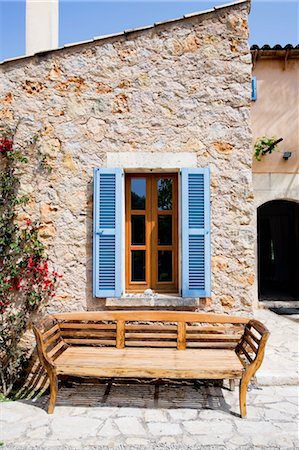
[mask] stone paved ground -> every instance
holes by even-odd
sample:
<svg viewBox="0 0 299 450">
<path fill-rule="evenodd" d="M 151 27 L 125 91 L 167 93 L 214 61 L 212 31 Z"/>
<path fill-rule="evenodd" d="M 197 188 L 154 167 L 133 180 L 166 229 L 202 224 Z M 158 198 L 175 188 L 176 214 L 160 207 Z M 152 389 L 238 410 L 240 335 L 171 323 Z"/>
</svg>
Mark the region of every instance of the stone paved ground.
<svg viewBox="0 0 299 450">
<path fill-rule="evenodd" d="M 202 383 L 197 385 L 184 383 L 159 385 L 151 384 L 122 384 L 118 382 L 111 385 L 109 394 L 107 384 L 77 385 L 61 388 L 56 409 L 54 415 L 47 415 L 46 410 L 48 396 L 44 396 L 35 402 L 27 401 L 1 403 L 2 421 L 1 440 L 5 443 L 4 448 L 73 449 L 89 448 L 136 449 L 177 449 L 224 448 L 228 449 L 277 448 L 282 449 L 299 447 L 298 436 L 298 386 L 265 387 L 251 390 L 248 394 L 248 416 L 247 420 L 238 418 L 238 389 L 232 392 L 227 389 Z"/>
<path fill-rule="evenodd" d="M 0 441 L 5 441 L 4 449 L 44 449 L 48 448 L 59 449 L 104 448 L 121 450 L 162 449 L 168 450 L 201 449 L 234 449 L 273 448 L 278 449 L 299 448 L 298 429 L 298 376 L 298 323 L 265 310 L 255 312 L 255 316 L 267 325 L 272 333 L 269 342 L 264 362 L 257 377 L 260 388 L 251 390 L 248 394 L 248 419 L 239 419 L 238 388 L 233 392 L 208 383 L 139 383 L 133 380 L 130 384 L 117 381 L 113 383 L 81 384 L 72 384 L 59 390 L 57 405 L 54 415 L 47 415 L 46 410 L 48 396 L 44 395 L 36 401 L 26 400 L 15 402 L 0 403 L 1 415 Z"/>
<path fill-rule="evenodd" d="M 299 378 L 299 367 L 298 360 L 299 352 L 299 325 L 297 320 L 292 320 L 292 316 L 287 318 L 265 309 L 255 311 L 254 317 L 266 325 L 271 333 L 267 343 L 265 357 L 262 365 L 257 374 L 258 383 L 262 385 L 291 385 L 298 384 Z"/>
</svg>

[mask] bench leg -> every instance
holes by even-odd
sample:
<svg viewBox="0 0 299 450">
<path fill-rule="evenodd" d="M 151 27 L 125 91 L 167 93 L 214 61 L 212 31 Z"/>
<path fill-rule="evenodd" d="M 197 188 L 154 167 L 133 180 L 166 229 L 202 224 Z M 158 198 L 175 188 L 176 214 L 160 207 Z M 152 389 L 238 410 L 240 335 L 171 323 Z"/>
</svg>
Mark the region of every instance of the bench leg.
<svg viewBox="0 0 299 450">
<path fill-rule="evenodd" d="M 56 402 L 57 393 L 58 389 L 58 382 L 57 375 L 53 372 L 49 374 L 50 382 L 50 399 L 48 409 L 48 414 L 52 414 L 54 410 Z"/>
<path fill-rule="evenodd" d="M 235 379 L 229 379 L 229 387 L 230 391 L 234 391 L 235 389 Z"/>
<path fill-rule="evenodd" d="M 246 418 L 247 413 L 246 410 L 246 403 L 247 389 L 249 381 L 250 380 L 248 376 L 246 376 L 246 372 L 241 379 L 240 381 L 239 392 L 239 396 L 240 412 L 241 418 Z"/>
</svg>

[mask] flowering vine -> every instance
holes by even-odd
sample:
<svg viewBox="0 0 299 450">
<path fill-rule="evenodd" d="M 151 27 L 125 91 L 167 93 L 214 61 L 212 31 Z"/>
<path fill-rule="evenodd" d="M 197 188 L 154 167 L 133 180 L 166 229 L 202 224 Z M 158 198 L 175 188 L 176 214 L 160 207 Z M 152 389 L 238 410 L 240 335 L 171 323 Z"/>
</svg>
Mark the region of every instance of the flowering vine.
<svg viewBox="0 0 299 450">
<path fill-rule="evenodd" d="M 22 363 L 23 352 L 19 345 L 21 338 L 26 330 L 31 316 L 41 305 L 45 305 L 50 298 L 55 296 L 55 290 L 58 280 L 61 276 L 55 271 L 50 269 L 44 246 L 38 235 L 39 224 L 29 219 L 19 223 L 17 211 L 26 205 L 29 199 L 26 195 L 19 195 L 20 182 L 18 168 L 29 161 L 14 144 L 14 138 L 12 134 L 4 133 L 0 138 L 0 362 L 1 385 L 4 396 L 9 393 L 18 374 Z"/>
</svg>

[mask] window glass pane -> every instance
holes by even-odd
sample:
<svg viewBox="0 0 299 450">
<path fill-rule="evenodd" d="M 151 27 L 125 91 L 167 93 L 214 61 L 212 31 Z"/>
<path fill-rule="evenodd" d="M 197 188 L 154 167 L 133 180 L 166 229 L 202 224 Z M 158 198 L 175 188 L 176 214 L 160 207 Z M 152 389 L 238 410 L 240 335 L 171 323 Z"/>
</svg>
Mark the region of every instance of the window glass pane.
<svg viewBox="0 0 299 450">
<path fill-rule="evenodd" d="M 131 209 L 134 210 L 145 210 L 146 206 L 146 179 L 144 178 L 132 178 L 131 181 Z"/>
<path fill-rule="evenodd" d="M 131 244 L 134 245 L 145 245 L 145 216 L 143 215 L 132 215 L 131 218 Z"/>
<path fill-rule="evenodd" d="M 172 181 L 174 181 L 170 178 L 162 178 L 158 180 L 158 209 L 161 210 L 172 210 Z"/>
<path fill-rule="evenodd" d="M 172 215 L 159 215 L 158 218 L 158 245 L 171 245 L 172 243 Z"/>
<path fill-rule="evenodd" d="M 161 282 L 172 281 L 172 251 L 158 251 L 158 281 Z"/>
<path fill-rule="evenodd" d="M 131 265 L 132 281 L 145 281 L 145 250 L 133 250 L 131 253 L 131 257 L 132 257 L 131 261 L 132 267 Z"/>
</svg>

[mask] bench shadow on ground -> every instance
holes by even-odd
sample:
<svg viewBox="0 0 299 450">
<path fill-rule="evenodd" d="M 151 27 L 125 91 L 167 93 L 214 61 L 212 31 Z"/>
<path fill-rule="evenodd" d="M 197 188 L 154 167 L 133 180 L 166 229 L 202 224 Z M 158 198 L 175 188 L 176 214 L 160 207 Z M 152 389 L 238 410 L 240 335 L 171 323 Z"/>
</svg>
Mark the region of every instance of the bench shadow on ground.
<svg viewBox="0 0 299 450">
<path fill-rule="evenodd" d="M 225 400 L 223 393 L 223 389 L 228 389 L 222 386 L 222 381 L 217 382 L 186 380 L 144 380 L 140 379 L 124 380 L 119 379 L 99 380 L 92 380 L 89 382 L 74 379 L 63 383 L 59 388 L 57 399 L 56 406 L 73 407 L 102 407 L 175 409 L 218 410 L 238 416 L 235 412 L 231 411 L 231 406 Z M 47 411 L 49 396 L 48 392 L 44 392 L 39 398 L 32 399 L 19 399 L 22 403 L 30 404 Z"/>
</svg>

